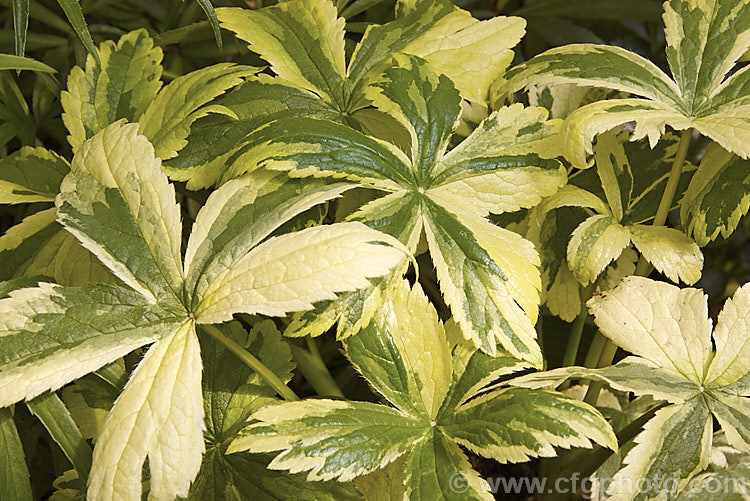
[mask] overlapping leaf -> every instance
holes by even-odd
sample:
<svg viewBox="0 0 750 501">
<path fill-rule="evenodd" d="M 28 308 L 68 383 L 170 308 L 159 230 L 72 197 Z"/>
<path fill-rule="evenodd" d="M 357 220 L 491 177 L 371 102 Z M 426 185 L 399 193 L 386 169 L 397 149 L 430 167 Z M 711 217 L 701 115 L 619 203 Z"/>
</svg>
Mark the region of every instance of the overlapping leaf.
<svg viewBox="0 0 750 501">
<path fill-rule="evenodd" d="M 444 294 L 466 336 L 488 353 L 494 353 L 498 340 L 512 354 L 541 365 L 541 353 L 535 341 L 539 283 L 538 258 L 531 244 L 516 234 L 493 225 L 482 217 L 491 212 L 511 211 L 533 205 L 564 183 L 565 171 L 555 157 L 555 122 L 547 122 L 545 110 L 517 105 L 497 111 L 460 145 L 446 153 L 448 143 L 460 111 L 459 94 L 447 78 L 433 74 L 426 62 L 416 57 L 397 57 L 399 65 L 386 71 L 383 78 L 370 87 L 369 96 L 379 109 L 392 115 L 409 131 L 412 141 L 408 156 L 390 144 L 362 134 L 341 124 L 309 118 L 283 118 L 251 134 L 234 167 L 227 172 L 227 179 L 258 167 L 289 171 L 291 176 L 326 176 L 364 183 L 390 194 L 367 205 L 350 218 L 394 235 L 414 252 L 423 226 Z"/>
<path fill-rule="evenodd" d="M 595 370 L 572 367 L 517 378 L 513 383 L 525 387 L 556 385 L 569 376 L 602 379 L 618 389 L 651 395 L 672 403 L 659 411 L 635 439 L 635 447 L 625 456 L 624 465 L 608 485 L 611 499 L 648 499 L 675 486 L 668 483 L 680 480 L 679 489 L 685 488 L 691 478 L 707 466 L 710 454 L 714 417 L 722 427 L 731 446 L 742 451 L 750 451 L 750 422 L 747 418 L 749 406 L 748 399 L 750 328 L 745 312 L 750 305 L 750 286 L 743 286 L 727 301 L 712 335 L 705 296 L 697 289 L 681 289 L 668 284 L 634 276 L 625 278 L 618 287 L 590 300 L 588 304 L 602 333 L 624 349 L 635 355 L 611 367 Z M 638 492 L 639 479 L 649 478 L 655 490 Z"/>
<path fill-rule="evenodd" d="M 667 60 L 672 74 L 671 78 L 645 58 L 617 47 L 586 44 L 570 45 L 550 50 L 511 70 L 504 88 L 511 91 L 528 85 L 570 83 L 607 87 L 642 97 L 601 101 L 580 108 L 569 116 L 563 129 L 565 154 L 576 167 L 587 167 L 587 154 L 592 154 L 592 140 L 597 134 L 631 121 L 637 122 L 632 140 L 648 137 L 653 147 L 668 125 L 676 130 L 694 128 L 712 139 L 727 151 L 746 159 L 750 156 L 748 117 L 750 102 L 746 83 L 750 74 L 744 67 L 732 72 L 739 58 L 750 48 L 750 3 L 744 0 L 735 2 L 684 0 L 669 0 L 664 3 L 664 16 Z M 725 235 L 735 229 L 739 216 L 747 212 L 748 187 L 746 182 L 726 183 L 727 178 L 744 179 L 745 163 L 731 160 L 729 153 L 715 153 L 706 157 L 703 175 L 694 177 L 691 187 L 692 198 L 683 215 L 690 216 L 690 231 L 700 243 L 705 244 L 723 231 Z M 718 196 L 729 197 L 730 204 L 722 205 L 722 210 L 709 209 L 709 202 Z"/>
<path fill-rule="evenodd" d="M 344 19 L 337 17 L 337 9 L 330 0 L 296 0 L 261 9 L 221 8 L 216 12 L 224 27 L 234 32 L 270 64 L 277 78 L 260 77 L 246 84 L 239 93 L 221 103 L 240 118 L 236 122 L 228 117 L 203 120 L 189 140 L 198 144 L 190 156 L 171 163 L 169 173 L 174 179 L 189 180 L 191 188 L 207 187 L 216 182 L 228 164 L 237 163 L 236 152 L 246 136 L 259 126 L 281 116 L 300 116 L 330 119 L 398 143 L 408 143 L 405 133 L 389 115 L 373 110 L 367 95 L 368 89 L 388 66 L 394 54 L 403 53 L 422 57 L 454 82 L 462 97 L 485 107 L 490 85 L 505 69 L 513 58 L 511 48 L 517 44 L 524 32 L 524 19 L 500 16 L 480 22 L 448 0 L 399 1 L 396 7 L 396 19 L 388 23 L 368 28 L 347 65 L 344 48 Z M 200 137 L 212 137 L 210 142 Z"/>
<path fill-rule="evenodd" d="M 270 468 L 309 472 L 309 480 L 338 479 L 344 481 L 375 471 L 405 456 L 405 471 L 398 473 L 408 499 L 454 498 L 456 494 L 447 481 L 458 473 L 466 475 L 467 491 L 460 493 L 461 499 L 489 499 L 486 486 L 471 468 L 459 445 L 502 462 L 523 461 L 530 457 L 555 455 L 553 447 L 591 446 L 592 441 L 616 449 L 615 439 L 605 420 L 590 406 L 548 391 L 501 388 L 477 397 L 487 383 L 498 377 L 524 368 L 526 364 L 504 354 L 490 357 L 473 349 L 462 340 L 455 323 L 451 323 L 449 336 L 418 285 L 412 290 L 405 281 L 401 281 L 367 327 L 345 342 L 347 356 L 378 393 L 395 407 L 372 403 L 323 400 L 310 400 L 269 406 L 250 416 L 258 421 L 244 428 L 228 450 L 262 452 L 281 451 L 270 464 Z M 492 423 L 492 433 L 486 434 L 487 423 Z M 451 347 L 448 338 L 457 340 L 459 344 Z"/>
<path fill-rule="evenodd" d="M 59 221 L 129 287 L 100 285 L 70 288 L 47 284 L 12 292 L 9 298 L 0 300 L 2 314 L 0 405 L 9 405 L 61 386 L 99 368 L 141 346 L 153 342 L 108 415 L 97 441 L 89 489 L 91 497 L 137 499 L 142 495 L 140 481 L 144 460 L 149 459 L 151 498 L 163 500 L 185 495 L 201 464 L 203 450 L 200 349 L 194 323 L 211 321 L 206 310 L 215 318 L 230 319 L 233 312 L 274 313 L 304 309 L 312 303 L 368 283 L 366 278 L 382 275 L 405 257 L 397 240 L 357 223 L 321 227 L 269 239 L 265 238 L 289 218 L 342 192 L 346 186 L 303 182 L 276 173 L 238 179 L 214 193 L 198 216 L 189 245 L 188 278 L 197 288 L 186 290 L 180 251 L 181 223 L 174 193 L 147 138 L 138 134 L 139 125 L 115 122 L 81 144 L 57 200 Z M 302 257 L 291 267 L 278 259 L 279 246 Z M 365 267 L 355 265 L 357 252 L 368 258 Z M 231 277 L 242 286 L 238 292 Z"/>
</svg>

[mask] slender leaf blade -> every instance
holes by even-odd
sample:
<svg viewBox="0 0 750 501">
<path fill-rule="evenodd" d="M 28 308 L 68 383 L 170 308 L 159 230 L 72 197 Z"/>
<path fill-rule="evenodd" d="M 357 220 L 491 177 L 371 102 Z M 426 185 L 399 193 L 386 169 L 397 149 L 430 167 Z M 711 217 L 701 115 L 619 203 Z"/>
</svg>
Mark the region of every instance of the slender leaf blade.
<svg viewBox="0 0 750 501">
<path fill-rule="evenodd" d="M 22 501 L 32 498 L 30 479 L 23 448 L 10 409 L 6 408 L 0 408 L 0 452 L 5 459 L 0 465 L 0 483 L 3 487 L 3 501 L 7 498 L 8 501 Z"/>
</svg>

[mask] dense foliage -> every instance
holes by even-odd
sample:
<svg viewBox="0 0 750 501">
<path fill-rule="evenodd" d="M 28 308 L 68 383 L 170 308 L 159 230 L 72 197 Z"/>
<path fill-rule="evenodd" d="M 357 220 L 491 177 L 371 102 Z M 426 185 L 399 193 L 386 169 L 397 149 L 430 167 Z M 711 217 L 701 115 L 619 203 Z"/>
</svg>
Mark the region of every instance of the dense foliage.
<svg viewBox="0 0 750 501">
<path fill-rule="evenodd" d="M 0 499 L 426 499 L 661 499 L 747 499 L 750 494 L 750 303 L 747 212 L 750 206 L 750 71 L 750 0 L 459 2 L 444 0 L 291 0 L 275 2 L 101 2 L 8 0 L 7 35 L 0 43 L 0 327 Z M 542 483 L 518 483 L 520 472 Z"/>
</svg>

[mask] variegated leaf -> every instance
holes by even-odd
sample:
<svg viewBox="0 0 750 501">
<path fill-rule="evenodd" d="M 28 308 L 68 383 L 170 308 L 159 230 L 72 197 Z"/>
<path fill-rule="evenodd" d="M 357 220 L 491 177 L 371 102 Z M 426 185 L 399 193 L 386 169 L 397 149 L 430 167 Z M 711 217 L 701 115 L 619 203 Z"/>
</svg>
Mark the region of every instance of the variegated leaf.
<svg viewBox="0 0 750 501">
<path fill-rule="evenodd" d="M 680 206 L 681 218 L 688 234 L 694 238 L 700 245 L 705 245 L 719 236 L 729 237 L 737 227 L 742 216 L 746 214 L 750 205 L 750 163 L 725 150 L 713 142 L 708 148 L 701 161 L 698 171 L 694 174 Z"/>
<path fill-rule="evenodd" d="M 236 312 L 255 313 L 280 316 L 288 312 L 310 309 L 313 302 L 336 299 L 335 293 L 356 290 L 369 285 L 367 278 L 381 276 L 405 259 L 407 253 L 401 244 L 390 236 L 357 223 L 352 222 L 326 226 L 319 226 L 269 239 L 242 256 L 195 293 L 200 300 L 194 314 L 200 323 L 216 323 L 228 320 Z"/>
<path fill-rule="evenodd" d="M 74 67 L 68 79 L 68 90 L 61 93 L 61 101 L 64 110 L 63 120 L 70 133 L 69 140 L 75 152 L 84 141 L 117 120 L 124 118 L 134 122 L 154 99 L 161 86 L 162 61 L 162 49 L 154 46 L 153 41 L 145 30 L 141 29 L 123 35 L 117 43 L 106 41 L 98 49 L 99 63 L 90 54 L 87 59 L 85 72 L 79 67 Z"/>
<path fill-rule="evenodd" d="M 595 280 L 613 260 L 617 259 L 623 251 L 630 243 L 630 233 L 628 229 L 620 224 L 611 216 L 598 214 L 588 218 L 575 229 L 568 244 L 567 259 L 570 269 L 578 281 L 585 285 L 589 284 Z"/>
<path fill-rule="evenodd" d="M 533 457 L 550 457 L 556 455 L 554 447 L 593 447 L 592 440 L 601 445 L 617 451 L 617 441 L 610 426 L 595 409 L 582 402 L 551 392 L 518 388 L 507 388 L 482 395 L 457 408 L 454 414 L 441 423 L 440 430 L 459 444 L 476 453 L 504 462 L 523 462 Z"/>
<path fill-rule="evenodd" d="M 346 341 L 346 352 L 353 364 L 374 387 L 381 394 L 395 406 L 417 418 L 427 418 L 434 420 L 451 384 L 451 360 L 449 348 L 443 326 L 418 284 L 411 290 L 405 280 L 401 280 L 388 291 L 388 299 L 375 314 L 369 325 L 356 335 Z"/>
<path fill-rule="evenodd" d="M 10 204 L 53 201 L 59 190 L 60 184 L 65 176 L 70 170 L 70 166 L 66 160 L 54 152 L 40 147 L 34 148 L 26 146 L 0 160 L 0 203 Z"/>
<path fill-rule="evenodd" d="M 336 7 L 329 0 L 296 0 L 257 10 L 234 8 L 220 8 L 215 10 L 223 28 L 234 32 L 242 39 L 250 43 L 250 49 L 256 52 L 269 62 L 274 72 L 284 79 L 302 88 L 314 92 L 331 104 L 342 105 L 345 97 L 344 18 L 338 18 Z"/>
<path fill-rule="evenodd" d="M 154 341 L 167 334 L 184 318 L 179 312 L 151 304 L 140 295 L 121 288 L 103 285 L 80 287 L 63 287 L 43 283 L 37 288 L 22 289 L 11 293 L 10 297 L 0 301 L 0 360 L 2 367 L 0 374 L 0 406 L 7 406 L 18 401 L 32 398 L 48 390 L 54 390 L 125 355 L 136 348 Z"/>
<path fill-rule="evenodd" d="M 244 451 L 261 452 L 283 451 L 268 465 L 272 469 L 286 469 L 292 472 L 309 471 L 308 480 L 338 479 L 345 481 L 381 468 L 410 451 L 421 441 L 425 439 L 428 432 L 428 423 L 408 416 L 395 409 L 367 402 L 350 402 L 327 400 L 308 400 L 297 402 L 290 402 L 268 407 L 254 413 L 252 417 L 259 421 L 244 428 L 230 446 L 228 452 Z"/>
<path fill-rule="evenodd" d="M 138 125 L 117 122 L 108 126 L 82 145 L 73 160 L 72 171 L 64 180 L 57 200 L 59 221 L 124 282 L 149 298 L 175 300 L 182 298 L 181 222 L 179 208 L 175 201 L 174 189 L 160 168 L 160 163 L 147 139 L 137 133 Z"/>
<path fill-rule="evenodd" d="M 243 78 L 255 74 L 258 68 L 242 66 L 229 63 L 220 63 L 187 73 L 170 82 L 148 105 L 139 121 L 141 125 L 139 132 L 147 137 L 153 144 L 156 156 L 164 160 L 172 158 L 186 145 L 192 123 L 199 118 L 210 113 L 218 113 L 233 116 L 232 110 L 219 106 L 204 106 L 211 100 L 243 82 Z"/>
<path fill-rule="evenodd" d="M 225 272 L 249 251 L 265 239 L 282 224 L 294 216 L 316 205 L 338 196 L 354 185 L 310 179 L 291 179 L 280 173 L 265 171 L 256 172 L 228 182 L 211 194 L 195 220 L 185 254 L 186 288 L 192 299 L 192 308 L 197 306 L 200 294 L 219 275 Z"/>
<path fill-rule="evenodd" d="M 727 299 L 721 312 L 713 335 L 716 351 L 707 375 L 706 380 L 713 386 L 721 387 L 734 385 L 735 393 L 750 397 L 750 321 L 746 313 L 750 308 L 750 285 L 745 285 L 737 290 L 732 298 Z"/>
<path fill-rule="evenodd" d="M 94 449 L 93 465 L 89 481 L 88 495 L 90 499 L 137 499 L 141 497 L 141 473 L 147 457 L 150 473 L 150 485 L 149 500 L 171 500 L 178 496 L 187 496 L 190 483 L 198 472 L 205 449 L 203 437 L 204 421 L 201 387 L 201 368 L 200 348 L 193 321 L 188 321 L 172 329 L 171 333 L 152 345 L 134 372 L 109 414 Z"/>
</svg>

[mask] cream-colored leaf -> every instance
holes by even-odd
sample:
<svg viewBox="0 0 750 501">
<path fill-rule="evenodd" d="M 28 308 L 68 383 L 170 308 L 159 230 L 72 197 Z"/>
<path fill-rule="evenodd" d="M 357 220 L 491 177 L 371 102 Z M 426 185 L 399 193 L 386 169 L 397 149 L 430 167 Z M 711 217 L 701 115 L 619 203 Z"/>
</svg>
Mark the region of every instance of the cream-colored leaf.
<svg viewBox="0 0 750 501">
<path fill-rule="evenodd" d="M 683 233 L 678 230 L 669 227 L 637 224 L 629 227 L 633 244 L 646 259 L 661 273 L 674 282 L 681 280 L 688 285 L 692 285 L 700 279 L 703 266 L 703 255 L 698 245 Z"/>
<path fill-rule="evenodd" d="M 660 366 L 681 374 L 687 379 L 700 385 L 704 379 L 712 351 L 711 336 L 712 325 L 708 316 L 706 296 L 697 289 L 681 289 L 667 283 L 654 281 L 642 277 L 632 276 L 624 278 L 619 286 L 589 300 L 587 304 L 603 334 L 625 350 L 640 356 Z"/>
<path fill-rule="evenodd" d="M 714 386 L 722 386 L 731 384 L 746 376 L 750 373 L 750 315 L 750 284 L 746 284 L 737 290 L 732 298 L 726 301 L 719 315 L 717 325 L 712 336 L 716 346 L 716 352 L 706 378 L 707 384 Z"/>
<path fill-rule="evenodd" d="M 199 343 L 195 332 L 194 323 L 190 321 L 183 324 L 151 347 L 136 369 L 108 416 L 94 450 L 93 465 L 89 481 L 88 498 L 90 500 L 141 500 L 141 479 L 144 462 L 148 459 L 150 474 L 150 486 L 149 501 L 171 501 L 177 496 L 186 497 L 190 484 L 199 470 L 203 453 L 205 449 L 203 435 L 204 428 L 201 377 L 202 368 Z"/>
<path fill-rule="evenodd" d="M 368 278 L 384 275 L 408 255 L 404 247 L 394 238 L 355 222 L 309 228 L 301 231 L 272 238 L 253 249 L 220 274 L 199 293 L 200 303 L 195 313 L 200 323 L 216 323 L 229 320 L 234 313 L 242 312 L 282 316 L 288 312 L 311 309 L 314 302 L 336 299 L 336 292 L 351 291 L 369 286 Z"/>
</svg>

